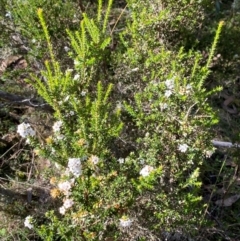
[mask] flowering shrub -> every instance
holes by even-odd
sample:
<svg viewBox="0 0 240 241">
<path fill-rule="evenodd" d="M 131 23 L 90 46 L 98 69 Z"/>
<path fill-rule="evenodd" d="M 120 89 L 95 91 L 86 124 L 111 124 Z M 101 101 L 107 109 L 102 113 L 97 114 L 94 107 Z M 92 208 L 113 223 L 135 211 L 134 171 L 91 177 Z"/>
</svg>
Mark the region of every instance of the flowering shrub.
<svg viewBox="0 0 240 241">
<path fill-rule="evenodd" d="M 53 126 L 53 135 L 48 137 L 45 143 L 38 143 L 36 138 L 32 143 L 38 146 L 41 155 L 60 165 L 59 175 L 52 180 L 53 188 L 51 192 L 52 198 L 62 200 L 57 208 L 46 213 L 45 221 L 33 227 L 43 240 L 105 240 L 109 239 L 120 240 L 135 240 L 134 233 L 143 239 L 149 238 L 150 232 L 152 237 L 159 238 L 167 231 L 183 229 L 187 233 L 193 234 L 197 227 L 204 211 L 201 195 L 200 173 L 205 153 L 211 149 L 211 135 L 209 128 L 217 122 L 215 114 L 206 101 L 209 95 L 219 90 L 219 87 L 209 92 L 204 88 L 204 82 L 210 72 L 209 68 L 220 34 L 223 22 L 219 24 L 207 63 L 200 65 L 201 55 L 197 52 L 184 50 L 170 51 L 160 43 L 157 31 L 154 33 L 151 27 L 161 16 L 154 15 L 152 19 L 146 11 L 145 2 L 141 17 L 137 19 L 139 12 L 134 1 L 129 1 L 130 14 L 125 29 L 117 37 L 119 42 L 118 49 L 112 54 L 109 49 L 114 37 L 107 27 L 112 1 L 110 0 L 103 16 L 102 12 L 103 4 L 99 1 L 97 15 L 93 19 L 84 12 L 79 31 L 74 32 L 67 30 L 71 45 L 68 55 L 73 59 L 73 69 L 62 70 L 56 58 L 44 18 L 42 9 L 38 9 L 38 16 L 46 38 L 51 61 L 45 61 L 45 70 L 41 72 L 45 81 L 33 75 L 29 81 L 54 110 L 56 121 Z M 117 77 L 125 80 L 123 89 L 115 87 L 112 83 Z M 123 72 L 120 76 L 110 75 L 112 67 Z M 156 11 L 157 1 L 152 1 L 148 6 L 151 11 Z M 118 142 L 126 144 L 122 148 Z M 125 230 L 131 229 L 132 235 Z M 131 151 L 126 146 L 132 146 Z M 130 92 L 126 91 L 131 85 Z M 24 225 L 32 228 L 28 223 Z M 146 230 L 142 234 L 139 230 Z"/>
</svg>

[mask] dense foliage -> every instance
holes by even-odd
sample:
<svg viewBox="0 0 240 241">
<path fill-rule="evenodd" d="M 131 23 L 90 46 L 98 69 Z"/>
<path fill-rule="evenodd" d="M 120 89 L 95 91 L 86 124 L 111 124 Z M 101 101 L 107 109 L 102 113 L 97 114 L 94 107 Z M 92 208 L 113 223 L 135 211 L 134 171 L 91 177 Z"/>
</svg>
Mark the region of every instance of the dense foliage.
<svg viewBox="0 0 240 241">
<path fill-rule="evenodd" d="M 115 3 L 111 0 L 107 1 L 99 0 L 97 4 L 83 1 L 55 1 L 31 0 L 23 1 L 11 0 L 2 5 L 2 26 L 6 29 L 2 34 L 2 50 L 11 47 L 12 54 L 23 54 L 28 63 L 28 69 L 8 71 L 8 65 L 2 72 L 3 86 L 9 86 L 4 82 L 12 75 L 19 76 L 24 74 L 24 82 L 35 96 L 36 105 L 29 98 L 30 109 L 34 107 L 47 107 L 48 113 L 34 116 L 31 112 L 23 115 L 15 126 L 15 130 L 21 138 L 27 154 L 21 159 L 21 163 L 28 162 L 27 155 L 34 157 L 31 162 L 48 161 L 44 174 L 36 172 L 31 180 L 37 180 L 39 173 L 50 186 L 46 207 L 22 212 L 25 219 L 25 233 L 18 236 L 27 240 L 156 240 L 171 240 L 171 236 L 182 239 L 206 240 L 210 229 L 214 224 L 207 214 L 211 205 L 204 200 L 203 188 L 206 174 L 210 168 L 206 163 L 214 150 L 212 143 L 216 133 L 213 128 L 219 123 L 219 116 L 212 102 L 214 96 L 222 90 L 218 81 L 209 87 L 206 82 L 223 73 L 213 71 L 218 63 L 218 45 L 225 43 L 222 39 L 228 25 L 225 21 L 220 21 L 222 5 L 214 5 L 214 1 L 190 1 L 154 0 L 150 1 L 132 0 Z M 215 15 L 215 22 L 208 26 L 210 15 Z M 10 131 L 4 121 L 3 131 Z M 40 129 L 37 121 L 44 123 Z M 237 11 L 233 4 L 233 14 Z M 4 105 L 6 110 L 11 107 Z M 13 38 L 16 44 L 11 44 Z"/>
</svg>

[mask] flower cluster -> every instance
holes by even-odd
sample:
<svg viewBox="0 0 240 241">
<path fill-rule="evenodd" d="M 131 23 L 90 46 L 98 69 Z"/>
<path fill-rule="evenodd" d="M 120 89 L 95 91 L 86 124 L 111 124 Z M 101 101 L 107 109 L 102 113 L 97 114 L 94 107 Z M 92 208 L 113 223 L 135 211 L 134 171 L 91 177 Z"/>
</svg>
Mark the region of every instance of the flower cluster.
<svg viewBox="0 0 240 241">
<path fill-rule="evenodd" d="M 84 96 L 82 97 L 86 96 L 87 92 L 88 91 L 83 90 L 81 93 L 81 96 Z"/>
<path fill-rule="evenodd" d="M 71 206 L 72 208 L 72 206 L 74 203 L 73 199 L 66 199 L 65 198 L 64 203 L 63 205 L 65 209 L 69 209 Z"/>
<path fill-rule="evenodd" d="M 167 88 L 167 89 L 172 90 L 174 89 L 174 79 L 167 79 L 165 82 L 165 84 Z"/>
<path fill-rule="evenodd" d="M 60 130 L 62 126 L 63 122 L 62 121 L 58 121 L 54 123 L 53 127 L 52 127 L 54 132 L 60 132 Z"/>
<path fill-rule="evenodd" d="M 125 228 L 126 227 L 130 227 L 133 221 L 127 217 L 125 216 L 123 216 L 120 220 L 120 226 Z"/>
<path fill-rule="evenodd" d="M 189 94 L 190 93 L 192 89 L 192 85 L 191 84 L 187 84 L 186 89 L 186 93 Z"/>
<path fill-rule="evenodd" d="M 192 89 L 192 85 L 190 84 L 188 84 L 184 87 L 180 87 L 179 94 L 183 95 L 187 94 L 188 95 L 191 93 Z"/>
<path fill-rule="evenodd" d="M 75 81 L 79 80 L 80 76 L 79 74 L 76 74 L 73 79 Z"/>
<path fill-rule="evenodd" d="M 18 125 L 17 132 L 21 137 L 26 138 L 30 136 L 33 136 L 31 137 L 35 136 L 35 131 L 31 128 L 30 124 L 26 123 L 21 123 L 23 124 Z"/>
<path fill-rule="evenodd" d="M 75 112 L 73 111 L 69 111 L 66 115 L 66 117 L 74 116 L 75 114 Z"/>
<path fill-rule="evenodd" d="M 148 176 L 154 169 L 154 168 L 148 165 L 147 165 L 143 168 L 142 169 L 140 172 L 140 176 L 141 175 L 144 177 Z"/>
<path fill-rule="evenodd" d="M 69 158 L 68 162 L 68 166 L 69 170 L 75 177 L 79 177 L 82 173 L 82 169 L 81 160 L 80 158 Z"/>
<path fill-rule="evenodd" d="M 11 20 L 12 16 L 12 15 L 10 11 L 7 11 L 6 15 L 5 13 L 5 17 L 10 18 Z"/>
<path fill-rule="evenodd" d="M 71 192 L 70 193 L 70 188 L 71 190 L 73 183 L 74 185 L 74 180 L 73 178 L 71 182 L 68 181 L 60 182 L 58 185 L 59 190 L 66 196 L 69 196 Z"/>
<path fill-rule="evenodd" d="M 174 83 L 174 78 L 170 79 L 167 79 L 165 82 L 165 83 L 167 90 L 165 92 L 165 97 L 167 97 L 167 98 L 171 96 L 173 92 L 172 92 L 174 88 L 174 85 L 175 81 Z"/>
<path fill-rule="evenodd" d="M 95 165 L 97 165 L 99 162 L 99 158 L 97 156 L 93 155 L 92 155 L 89 160 L 91 160 L 89 161 Z"/>
<path fill-rule="evenodd" d="M 63 215 L 65 215 L 65 213 L 67 210 L 68 209 L 72 207 L 74 203 L 75 202 L 71 199 L 65 199 L 62 207 L 59 208 L 59 212 Z"/>
<path fill-rule="evenodd" d="M 80 62 L 79 60 L 75 59 L 74 62 L 75 67 L 79 67 L 81 63 Z"/>
<path fill-rule="evenodd" d="M 63 215 L 65 215 L 66 211 L 74 205 L 74 203 L 73 199 L 70 198 L 71 193 L 71 189 L 74 184 L 74 179 L 69 180 L 71 181 L 67 181 L 59 182 L 57 191 L 58 190 L 65 195 L 65 200 L 64 198 L 63 206 L 59 208 L 59 212 Z"/>
<path fill-rule="evenodd" d="M 161 111 L 162 111 L 168 108 L 168 104 L 166 103 L 161 103 L 160 106 Z M 166 93 L 165 92 L 165 94 L 166 94 Z"/>
<path fill-rule="evenodd" d="M 189 147 L 187 144 L 181 144 L 178 146 L 178 150 L 181 152 L 185 153 Z"/>
<path fill-rule="evenodd" d="M 119 163 L 120 164 L 124 164 L 125 160 L 124 158 L 120 158 L 117 160 Z"/>
<path fill-rule="evenodd" d="M 70 48 L 68 46 L 64 46 L 64 50 L 65 52 L 69 52 L 70 50 Z"/>
<path fill-rule="evenodd" d="M 32 228 L 34 227 L 32 223 L 33 221 L 33 220 L 32 216 L 28 216 L 25 218 L 24 225 L 24 226 L 30 229 L 34 229 Z"/>
</svg>

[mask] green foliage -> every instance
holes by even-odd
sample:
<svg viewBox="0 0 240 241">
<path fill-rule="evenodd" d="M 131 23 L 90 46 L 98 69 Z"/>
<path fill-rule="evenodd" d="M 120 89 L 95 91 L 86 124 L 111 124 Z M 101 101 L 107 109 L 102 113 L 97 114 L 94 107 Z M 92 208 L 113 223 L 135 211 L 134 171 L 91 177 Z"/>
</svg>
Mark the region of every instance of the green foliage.
<svg viewBox="0 0 240 241">
<path fill-rule="evenodd" d="M 85 13 L 84 18 L 81 23 L 81 29 L 73 34 L 69 30 L 68 32 L 73 47 L 76 52 L 75 63 L 75 70 L 71 70 L 67 69 L 64 74 L 60 69 L 60 65 L 55 59 L 53 52 L 52 46 L 46 25 L 44 21 L 41 8 L 38 11 L 39 18 L 45 34 L 51 58 L 51 62 L 45 61 L 46 71 L 42 71 L 45 80 L 45 84 L 40 78 L 33 76 L 34 82 L 32 82 L 40 95 L 54 108 L 56 117 L 64 122 L 64 131 L 70 135 L 65 138 L 75 139 L 75 143 L 80 139 L 84 139 L 88 146 L 87 150 L 79 150 L 78 144 L 74 145 L 71 140 L 68 147 L 64 146 L 64 153 L 68 156 L 74 154 L 72 149 L 74 148 L 75 155 L 82 155 L 88 153 L 82 153 L 88 151 L 93 154 L 100 154 L 104 155 L 109 152 L 107 146 L 112 139 L 118 135 L 122 128 L 121 122 L 119 118 L 120 114 L 119 110 L 114 111 L 109 101 L 110 95 L 113 85 L 108 83 L 105 87 L 100 81 L 96 82 L 94 78 L 94 73 L 101 65 L 102 58 L 106 47 L 109 41 L 109 37 L 103 37 L 107 34 L 103 32 L 98 28 L 93 19 L 89 19 Z M 107 90 L 102 90 L 104 86 Z M 96 90 L 90 90 L 92 88 L 96 88 Z M 58 162 L 63 163 L 60 159 Z M 72 113 L 72 118 L 69 113 Z M 75 72 L 74 76 L 71 74 Z M 69 149 L 67 154 L 65 152 Z M 66 99 L 66 101 L 61 100 Z"/>
<path fill-rule="evenodd" d="M 183 47 L 177 52 L 169 51 L 163 46 L 155 44 L 149 36 L 152 32 L 151 25 L 157 20 L 161 21 L 168 12 L 164 11 L 153 20 L 145 21 L 147 17 L 146 9 L 140 11 L 133 8 L 127 29 L 121 36 L 123 46 L 118 53 L 123 56 L 122 61 L 132 66 L 142 67 L 142 72 L 139 80 L 140 86 L 134 83 L 134 99 L 127 98 L 124 105 L 127 112 L 131 115 L 136 126 L 136 150 L 128 156 L 120 167 L 116 157 L 110 150 L 110 142 L 121 135 L 123 125 L 120 120 L 120 111 L 113 109 L 109 101 L 113 85 L 106 82 L 95 81 L 104 61 L 104 57 L 109 54 L 106 48 L 112 38 L 106 30 L 106 23 L 110 9 L 107 10 L 103 24 L 100 20 L 101 2 L 100 0 L 96 20 L 89 18 L 85 12 L 80 25 L 80 30 L 73 33 L 67 30 L 74 52 L 69 54 L 74 60 L 74 70 L 62 72 L 59 63 L 55 60 L 49 34 L 40 9 L 38 13 L 48 45 L 51 61 L 46 63 L 46 71 L 42 71 L 45 81 L 35 77 L 33 84 L 43 98 L 54 108 L 56 118 L 61 121 L 60 138 L 55 133 L 48 145 L 42 148 L 48 157 L 52 148 L 51 159 L 64 165 L 69 157 L 80 157 L 81 163 L 81 176 L 75 180 L 70 199 L 75 205 L 61 218 L 52 212 L 47 214 L 52 223 L 50 227 L 43 225 L 37 230 L 41 236 L 52 240 L 51 233 L 57 233 L 61 239 L 66 240 L 76 236 L 79 231 L 76 227 L 80 225 L 81 229 L 79 240 L 85 240 L 89 234 L 92 238 L 88 240 L 99 240 L 100 232 L 104 237 L 112 231 L 114 235 L 118 233 L 117 221 L 120 217 L 119 208 L 126 219 L 135 211 L 136 222 L 142 223 L 146 217 L 149 221 L 148 229 L 155 230 L 161 228 L 162 232 L 182 228 L 190 233 L 198 225 L 198 221 L 204 211 L 200 193 L 201 183 L 199 178 L 205 153 L 209 150 L 210 142 L 212 137 L 209 128 L 217 122 L 215 114 L 206 101 L 209 95 L 219 90 L 219 87 L 209 92 L 203 88 L 203 83 L 209 74 L 209 65 L 213 57 L 222 27 L 220 22 L 207 63 L 204 67 L 199 64 L 202 59 L 198 52 L 191 51 L 185 52 Z M 138 214 L 139 204 L 136 200 L 145 200 L 150 193 L 152 197 L 144 209 L 144 215 Z M 65 174 L 59 181 L 69 179 Z M 141 19 L 137 19 L 139 12 Z M 69 199 L 67 195 L 64 202 Z M 145 31 L 144 37 L 141 30 Z M 159 221 L 154 221 L 153 216 Z"/>
<path fill-rule="evenodd" d="M 196 36 L 198 30 L 202 23 L 205 19 L 206 15 L 205 10 L 207 8 L 207 4 L 202 1 L 191 1 L 189 0 L 176 3 L 176 1 L 172 0 L 164 0 L 160 1 L 154 0 L 150 2 L 148 1 L 128 0 L 127 2 L 130 10 L 132 11 L 132 20 L 134 21 L 131 32 L 134 33 L 135 30 L 141 30 L 142 35 L 145 33 L 152 33 L 152 45 L 154 45 L 160 41 L 163 44 L 169 47 L 176 49 L 182 46 L 188 49 L 193 47 L 197 42 Z M 143 47 L 146 45 L 139 38 L 138 44 Z M 146 36 L 141 39 L 149 41 L 149 38 Z M 157 36 L 158 40 L 156 43 L 155 36 Z M 149 14 L 151 14 L 151 18 L 149 18 Z M 142 21 L 138 21 L 139 18 Z"/>
<path fill-rule="evenodd" d="M 139 134 L 137 141 L 138 158 L 145 161 L 146 164 L 154 167 L 163 166 L 163 172 L 161 176 L 161 181 L 154 191 L 159 194 L 154 201 L 153 204 L 160 222 L 158 227 L 179 228 L 184 223 L 184 230 L 192 230 L 192 224 L 197 225 L 197 221 L 200 217 L 202 208 L 199 202 L 201 200 L 200 193 L 201 183 L 197 177 L 205 155 L 211 145 L 210 141 L 212 137 L 209 131 L 211 126 L 217 123 L 217 118 L 215 113 L 206 101 L 209 95 L 221 89 L 217 88 L 208 93 L 203 87 L 203 82 L 209 74 L 209 63 L 212 57 L 212 53 L 209 57 L 209 60 L 205 66 L 201 66 L 199 62 L 201 58 L 198 52 L 190 51 L 186 53 L 182 47 L 178 52 L 171 52 L 160 46 L 156 49 L 147 48 L 151 43 L 145 41 L 145 45 L 148 52 L 143 52 L 145 60 L 138 65 L 142 64 L 141 73 L 143 81 L 142 87 L 136 86 L 137 91 L 134 96 L 134 101 L 129 99 L 130 105 L 125 101 L 125 109 L 133 118 L 138 128 Z M 220 23 L 210 52 L 213 53 L 221 31 L 222 23 Z M 128 54 L 124 60 L 137 66 L 135 56 Z M 130 40 L 132 51 L 135 52 L 140 48 L 133 43 L 135 42 Z M 139 36 L 140 38 L 140 33 L 136 29 L 134 37 Z M 180 150 L 183 145 L 186 145 L 186 150 Z M 184 207 L 178 206 L 180 202 Z M 165 207 L 162 213 L 162 205 Z M 196 215 L 200 215 L 197 219 Z"/>
<path fill-rule="evenodd" d="M 203 228 L 207 220 L 203 218 L 205 210 L 202 198 L 202 187 L 201 176 L 204 170 L 202 165 L 207 153 L 213 149 L 211 143 L 213 135 L 211 128 L 219 121 L 208 101 L 209 96 L 221 90 L 220 86 L 209 90 L 205 89 L 205 82 L 211 72 L 211 66 L 224 22 L 219 23 L 207 60 L 199 51 L 194 50 L 198 43 L 193 37 L 199 22 L 205 18 L 203 3 L 188 1 L 150 1 L 127 0 L 126 16 L 121 13 L 118 17 L 125 16 L 123 29 L 115 31 L 116 23 L 113 28 L 109 20 L 112 16 L 112 0 L 104 6 L 103 1 L 99 0 L 95 17 L 86 10 L 82 15 L 78 28 L 70 29 L 71 24 L 67 25 L 62 44 L 68 37 L 70 48 L 68 56 L 71 60 L 68 68 L 63 64 L 56 50 L 55 35 L 64 30 L 56 28 L 52 13 L 44 10 L 47 5 L 37 10 L 39 6 L 35 4 L 32 12 L 38 15 L 32 26 L 31 36 L 45 42 L 41 42 L 41 46 L 47 46 L 47 59 L 45 63 L 45 69 L 41 71 L 41 77 L 32 74 L 28 81 L 48 104 L 53 107 L 56 121 L 53 127 L 53 132 L 43 143 L 31 136 L 30 141 L 37 154 L 49 159 L 59 168 L 51 192 L 52 197 L 57 199 L 55 210 L 49 210 L 40 222 L 37 217 L 34 223 L 34 230 L 44 240 L 133 240 L 137 237 L 141 240 L 165 238 L 163 234 L 183 230 L 183 235 L 195 236 L 199 227 Z M 69 163 L 75 159 L 76 163 L 74 168 L 78 169 L 77 175 L 73 172 Z M 27 11 L 28 3 L 22 1 L 19 11 Z M 62 9 L 67 6 L 64 2 L 57 4 Z M 66 16 L 67 22 L 71 23 L 70 17 Z"/>
<path fill-rule="evenodd" d="M 4 1 L 6 10 L 11 14 L 11 18 L 12 24 L 17 26 L 18 32 L 21 34 L 22 40 L 28 49 L 30 55 L 39 60 L 44 57 L 48 54 L 46 50 L 45 41 L 44 42 L 45 37 L 43 34 L 39 20 L 36 13 L 38 8 L 43 8 L 45 14 L 46 24 L 49 28 L 48 30 L 52 39 L 54 49 L 58 56 L 62 55 L 64 52 L 63 48 L 66 46 L 67 36 L 65 31 L 66 27 L 73 30 L 78 28 L 79 20 L 81 16 L 81 10 L 78 1 L 67 1 L 65 2 L 60 0 L 56 1 L 50 1 L 40 0 L 36 1 L 32 0 L 22 1 Z"/>
<path fill-rule="evenodd" d="M 72 32 L 67 30 L 74 52 L 70 54 L 74 60 L 75 67 L 78 72 L 79 76 L 84 88 L 88 87 L 90 78 L 92 80 L 99 78 L 100 68 L 103 67 L 104 59 L 107 58 L 108 52 L 107 48 L 110 43 L 111 39 L 109 35 L 105 30 L 105 25 L 101 26 L 101 22 L 96 22 L 92 19 L 91 19 L 85 14 L 83 14 L 83 19 L 80 25 L 81 27 L 80 31 Z M 107 15 L 105 15 L 104 24 L 107 19 Z M 109 7 L 111 6 L 109 2 Z M 102 9 L 100 7 L 99 11 Z"/>
</svg>

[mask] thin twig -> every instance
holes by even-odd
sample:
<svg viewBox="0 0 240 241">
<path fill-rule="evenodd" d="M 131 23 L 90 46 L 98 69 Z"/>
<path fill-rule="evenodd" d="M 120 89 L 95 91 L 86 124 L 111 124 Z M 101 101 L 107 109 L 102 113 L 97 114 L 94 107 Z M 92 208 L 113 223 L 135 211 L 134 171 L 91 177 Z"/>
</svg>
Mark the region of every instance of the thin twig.
<svg viewBox="0 0 240 241">
<path fill-rule="evenodd" d="M 2 155 L 1 154 L 0 159 L 2 158 L 11 150 L 17 145 L 18 145 L 18 142 L 16 143 L 10 148 Z"/>
<path fill-rule="evenodd" d="M 112 35 L 115 28 L 123 14 L 126 9 L 128 4 L 126 4 L 126 5 L 121 12 L 113 27 L 110 33 L 110 35 Z"/>
</svg>

